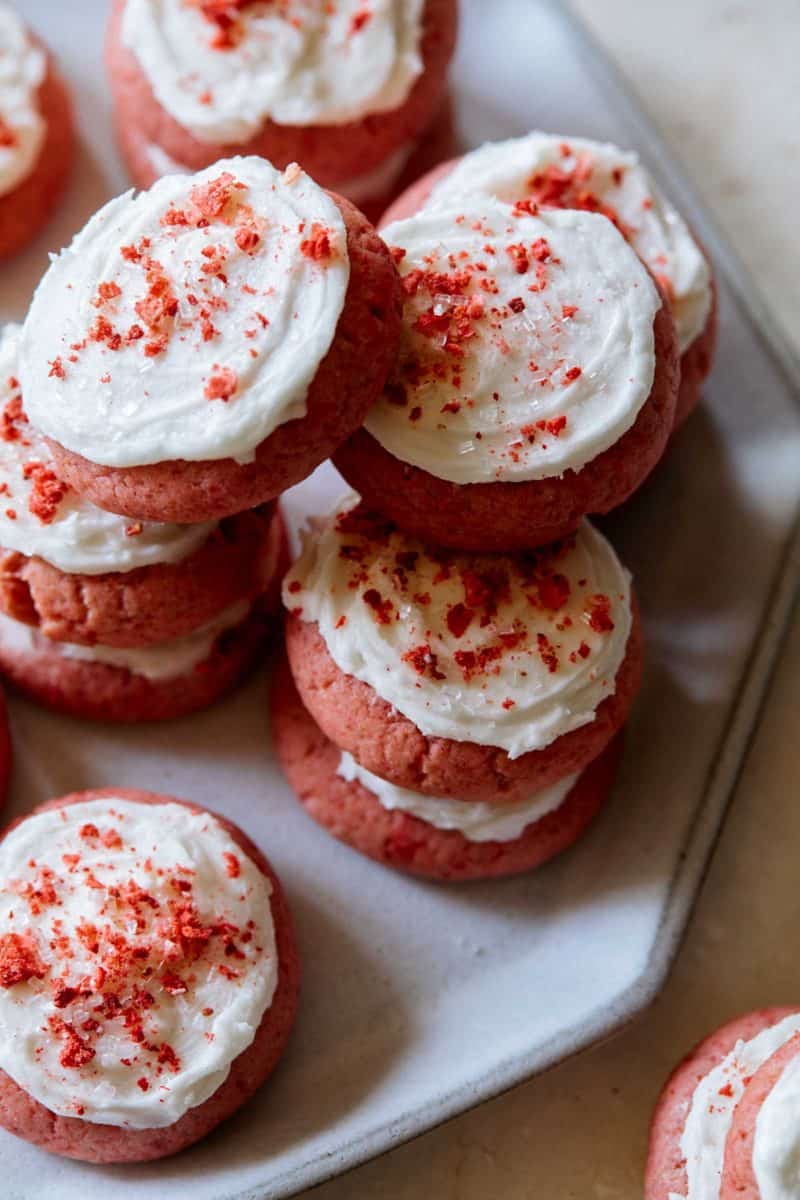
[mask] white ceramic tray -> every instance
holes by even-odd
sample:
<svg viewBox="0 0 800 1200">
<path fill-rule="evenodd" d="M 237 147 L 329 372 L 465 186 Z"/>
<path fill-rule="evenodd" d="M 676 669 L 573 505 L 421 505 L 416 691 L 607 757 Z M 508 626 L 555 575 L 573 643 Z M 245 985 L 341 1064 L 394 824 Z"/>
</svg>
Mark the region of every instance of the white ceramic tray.
<svg viewBox="0 0 800 1200">
<path fill-rule="evenodd" d="M 95 1169 L 49 1157 L 6 1135 L 0 1136 L 0 1191 L 6 1200 L 248 1200 L 286 1196 L 363 1161 L 545 1068 L 621 1027 L 648 1003 L 664 980 L 698 887 L 755 721 L 797 575 L 795 524 L 800 496 L 800 420 L 793 363 L 754 308 L 747 281 L 647 125 L 597 52 L 558 4 L 534 0 L 464 0 L 463 33 L 456 72 L 461 121 L 469 143 L 539 127 L 606 138 L 638 147 L 693 221 L 722 272 L 720 358 L 704 404 L 643 494 L 607 527 L 635 574 L 650 634 L 648 671 L 615 801 L 583 843 L 560 861 L 526 879 L 453 889 L 412 881 L 365 861 L 314 827 L 294 804 L 270 753 L 263 677 L 213 712 L 172 725 L 128 731 L 70 722 L 16 701 L 11 709 L 18 760 L 12 802 L 14 814 L 63 790 L 113 784 L 142 786 L 191 797 L 235 818 L 273 858 L 295 908 L 305 966 L 305 991 L 300 1020 L 286 1061 L 258 1098 L 207 1142 L 173 1160 L 139 1168 Z M 18 0 L 26 15 L 56 49 L 77 95 L 84 143 L 78 175 L 66 205 L 39 245 L 0 274 L 0 319 L 21 318 L 49 246 L 63 244 L 99 204 L 126 184 L 113 145 L 101 55 L 104 1 Z M 321 507 L 337 486 L 330 471 L 306 483 L 289 498 L 293 516 Z"/>
</svg>

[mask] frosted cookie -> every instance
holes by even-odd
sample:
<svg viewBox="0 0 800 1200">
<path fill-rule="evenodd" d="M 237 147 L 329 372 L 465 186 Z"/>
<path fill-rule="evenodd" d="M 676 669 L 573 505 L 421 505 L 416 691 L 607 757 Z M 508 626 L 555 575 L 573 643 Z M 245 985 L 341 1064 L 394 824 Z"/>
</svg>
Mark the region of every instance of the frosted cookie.
<svg viewBox="0 0 800 1200">
<path fill-rule="evenodd" d="M 481 801 L 519 801 L 581 769 L 600 754 L 624 724 L 639 684 L 642 654 L 640 629 L 629 577 L 606 540 L 587 523 L 571 539 L 541 551 L 514 556 L 456 554 L 428 547 L 349 501 L 315 534 L 309 535 L 304 552 L 284 579 L 283 596 L 288 612 L 286 638 L 289 661 L 302 700 L 326 736 L 370 772 L 401 787 L 430 795 Z"/>
<path fill-rule="evenodd" d="M 71 489 L 58 477 L 46 442 L 26 418 L 17 377 L 18 327 L 8 326 L 0 334 L 0 612 L 37 627 L 49 638 L 69 642 L 135 647 L 184 636 L 242 600 L 252 601 L 273 586 L 286 555 L 282 520 L 272 503 L 221 521 L 191 525 L 157 524 L 135 521 L 103 511 Z"/>
<path fill-rule="evenodd" d="M 141 791 L 106 789 L 73 794 L 43 805 L 8 829 L 0 849 L 0 1125 L 53 1153 L 97 1163 L 143 1162 L 177 1152 L 206 1135 L 247 1101 L 277 1065 L 296 1016 L 300 968 L 291 917 L 278 880 L 264 856 L 235 825 L 195 805 Z"/>
<path fill-rule="evenodd" d="M 243 600 L 222 611 L 210 622 L 181 637 L 129 649 L 97 643 L 90 645 L 51 640 L 35 627 L 0 613 L 0 673 L 26 696 L 55 711 L 87 719 L 125 723 L 169 720 L 206 708 L 233 689 L 261 660 L 262 652 L 274 630 L 274 617 L 264 602 Z"/>
<path fill-rule="evenodd" d="M 74 150 L 74 137 L 71 101 L 66 86 L 56 70 L 48 51 L 32 34 L 10 5 L 0 1 L 0 260 L 17 252 L 39 232 L 60 200 L 72 165 Z"/>
<path fill-rule="evenodd" d="M 384 216 L 384 224 L 407 217 L 424 207 L 446 207 L 477 195 L 490 195 L 510 203 L 532 201 L 543 207 L 575 208 L 605 214 L 628 239 L 661 284 L 674 312 L 681 358 L 681 381 L 676 413 L 676 425 L 682 423 L 696 405 L 713 360 L 717 329 L 716 292 L 712 267 L 701 246 L 679 213 L 656 185 L 635 154 L 605 143 L 535 132 L 524 137 L 486 145 L 415 182 Z"/>
<path fill-rule="evenodd" d="M 798 1092 L 800 1085 L 800 1012 L 791 1008 L 769 1008 L 733 1020 L 701 1042 L 676 1069 L 663 1090 L 653 1117 L 646 1175 L 645 1200 L 786 1200 L 797 1195 L 797 1164 L 800 1147 Z"/>
<path fill-rule="evenodd" d="M 286 663 L 274 677 L 272 689 L 272 727 L 276 750 L 288 780 L 307 813 L 335 837 L 377 861 L 417 874 L 451 882 L 500 877 L 533 869 L 568 848 L 579 838 L 609 796 L 621 747 L 618 738 L 584 770 L 542 790 L 526 801 L 469 802 L 459 798 L 437 798 L 399 787 L 371 774 L 327 738 L 302 704 Z"/>
<path fill-rule="evenodd" d="M 247 158 L 221 162 L 196 176 L 166 176 L 147 193 L 124 195 L 106 205 L 52 263 L 36 292 L 21 336 L 19 376 L 29 419 L 48 437 L 61 479 L 98 506 L 140 520 L 188 523 L 220 518 L 266 502 L 306 476 L 358 427 L 381 390 L 395 356 L 399 327 L 397 276 L 386 248 L 367 221 L 349 204 L 326 193 L 296 166 L 281 174 L 263 159 Z"/>
<path fill-rule="evenodd" d="M 605 513 L 624 502 L 642 483 L 661 457 L 674 422 L 678 372 L 673 318 L 650 274 L 613 224 L 598 214 L 571 210 L 533 211 L 478 197 L 457 207 L 427 211 L 383 229 L 399 264 L 404 293 L 404 316 L 400 355 L 382 395 L 359 431 L 333 456 L 338 469 L 369 504 L 416 536 L 442 545 L 471 550 L 511 550 L 546 544 L 574 530 L 584 514 Z"/>
<path fill-rule="evenodd" d="M 155 177 L 174 169 L 196 171 L 232 154 L 259 154 L 282 168 L 297 160 L 323 186 L 332 188 L 362 208 L 387 203 L 436 114 L 446 87 L 446 71 L 456 42 L 457 0 L 341 0 L 332 6 L 306 0 L 283 0 L 278 6 L 237 0 L 223 5 L 203 0 L 119 0 L 113 5 L 107 43 L 107 60 L 120 147 L 137 186 L 148 186 Z"/>
<path fill-rule="evenodd" d="M 394 199 L 417 180 L 444 160 L 451 159 L 458 150 L 452 99 L 448 93 L 436 115 L 417 141 L 392 154 L 372 171 L 339 181 L 335 191 L 355 204 L 374 225 Z M 137 123 L 118 119 L 116 123 L 117 142 L 131 178 L 138 188 L 149 188 L 162 175 L 188 173 L 191 168 L 174 160 L 157 145 L 149 141 L 145 132 Z"/>
</svg>

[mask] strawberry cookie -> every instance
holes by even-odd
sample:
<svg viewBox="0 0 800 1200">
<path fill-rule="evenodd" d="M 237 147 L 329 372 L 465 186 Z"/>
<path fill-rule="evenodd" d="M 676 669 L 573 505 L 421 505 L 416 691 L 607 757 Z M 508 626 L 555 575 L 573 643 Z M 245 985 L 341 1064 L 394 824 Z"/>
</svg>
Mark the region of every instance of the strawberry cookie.
<svg viewBox="0 0 800 1200">
<path fill-rule="evenodd" d="M 61 197 L 73 161 L 74 141 L 71 101 L 66 86 L 56 71 L 50 56 L 10 6 L 0 0 L 0 259 L 15 253 L 36 235 L 48 219 Z"/>
<path fill-rule="evenodd" d="M 677 1068 L 662 1091 L 653 1119 L 646 1175 L 645 1200 L 789 1200 L 798 1195 L 798 1165 L 800 1144 L 800 1012 L 791 1008 L 770 1008 L 733 1020 L 700 1043 Z"/>
<path fill-rule="evenodd" d="M 225 160 L 194 177 L 167 176 L 142 195 L 126 194 L 107 204 L 50 266 L 34 297 L 21 338 L 19 374 L 27 415 L 48 440 L 60 479 L 98 506 L 137 520 L 190 523 L 222 518 L 270 500 L 306 476 L 359 426 L 382 389 L 395 356 L 399 332 L 398 278 L 387 249 L 364 218 L 349 203 L 327 194 L 295 165 L 281 174 L 261 158 Z"/>
<path fill-rule="evenodd" d="M 681 380 L 676 413 L 676 425 L 681 424 L 697 404 L 703 383 L 711 368 L 716 342 L 716 292 L 711 264 L 679 213 L 654 183 L 636 155 L 609 144 L 536 132 L 524 137 L 498 143 L 490 143 L 416 181 L 385 215 L 384 224 L 407 217 L 423 208 L 450 207 L 474 196 L 493 196 L 508 203 L 533 202 L 543 208 L 568 208 L 600 213 L 610 219 L 627 238 L 662 286 L 674 313 L 681 359 Z"/>
<path fill-rule="evenodd" d="M 258 597 L 272 586 L 285 558 L 283 525 L 273 503 L 228 519 L 194 525 L 156 524 L 130 520 L 101 510 L 69 488 L 56 474 L 47 444 L 26 418 L 17 379 L 19 327 L 7 326 L 0 336 L 0 612 L 38 627 L 48 638 L 77 643 L 135 647 L 182 636 L 212 620 L 231 605 Z"/>
<path fill-rule="evenodd" d="M 492 803 L 433 797 L 392 784 L 366 770 L 347 752 L 340 751 L 324 734 L 301 702 L 288 667 L 284 662 L 273 683 L 272 723 L 276 749 L 288 780 L 308 814 L 340 840 L 381 863 L 432 878 L 454 882 L 506 876 L 535 868 L 575 843 L 607 799 L 613 782 L 621 745 L 619 737 L 587 767 L 532 795 L 527 801 L 508 801 L 502 796 Z"/>
<path fill-rule="evenodd" d="M 626 720 L 639 684 L 642 656 L 641 635 L 629 577 L 606 540 L 586 522 L 571 538 L 542 550 L 513 556 L 457 554 L 427 546 L 350 500 L 307 543 L 303 553 L 284 579 L 288 657 L 300 697 L 324 735 L 370 773 L 402 788 L 427 795 L 473 801 L 528 801 L 534 794 L 583 769 L 605 749 Z"/>
<path fill-rule="evenodd" d="M 200 1139 L 239 1108 L 260 1087 L 279 1061 L 296 1016 L 300 970 L 291 917 L 278 881 L 264 856 L 235 825 L 197 806 L 145 792 L 122 789 L 81 792 L 47 803 L 9 828 L 0 844 L 0 1125 L 51 1152 L 96 1163 L 141 1162 L 176 1153 Z"/>
<path fill-rule="evenodd" d="M 116 108 L 116 123 L 121 150 L 137 186 L 148 186 L 156 177 L 174 170 L 190 173 L 236 153 L 263 156 L 282 169 L 296 160 L 323 186 L 332 188 L 363 208 L 375 208 L 395 194 L 408 166 L 435 132 L 456 35 L 457 0 L 343 0 L 327 5 L 309 0 L 285 0 L 273 5 L 244 0 L 114 0 L 107 44 L 107 61 Z"/>
<path fill-rule="evenodd" d="M 573 531 L 585 514 L 605 513 L 622 503 L 639 487 L 661 457 L 673 425 L 678 382 L 677 355 L 673 317 L 650 273 L 612 223 L 596 213 L 507 205 L 487 196 L 454 207 L 426 211 L 383 230 L 400 266 L 404 295 L 404 324 L 399 358 L 381 397 L 358 432 L 333 456 L 337 467 L 368 504 L 423 540 L 465 550 L 517 550 L 547 544 Z"/>
</svg>

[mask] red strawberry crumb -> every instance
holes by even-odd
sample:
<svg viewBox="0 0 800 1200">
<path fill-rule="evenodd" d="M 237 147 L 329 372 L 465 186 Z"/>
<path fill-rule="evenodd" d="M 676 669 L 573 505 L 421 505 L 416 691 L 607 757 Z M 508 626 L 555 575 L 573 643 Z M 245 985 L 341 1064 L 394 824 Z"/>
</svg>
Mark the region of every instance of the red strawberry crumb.
<svg viewBox="0 0 800 1200">
<path fill-rule="evenodd" d="M 39 957 L 33 942 L 17 933 L 12 932 L 0 936 L 0 987 L 8 988 L 35 978 L 43 979 L 47 970 Z"/>
<path fill-rule="evenodd" d="M 237 374 L 230 368 L 214 364 L 213 372 L 206 386 L 204 393 L 205 397 L 210 400 L 218 399 L 227 402 L 235 393 L 238 383 Z"/>
</svg>

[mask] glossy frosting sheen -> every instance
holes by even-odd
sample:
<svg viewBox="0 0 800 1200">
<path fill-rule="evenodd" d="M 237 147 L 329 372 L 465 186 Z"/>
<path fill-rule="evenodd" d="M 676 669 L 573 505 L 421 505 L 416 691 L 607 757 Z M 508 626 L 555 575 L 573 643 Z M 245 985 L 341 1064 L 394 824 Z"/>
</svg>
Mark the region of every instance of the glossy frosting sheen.
<svg viewBox="0 0 800 1200">
<path fill-rule="evenodd" d="M 349 281 L 345 223 L 333 200 L 294 165 L 281 174 L 262 158 L 224 160 L 195 176 L 168 175 L 137 197 L 130 192 L 108 203 L 53 262 L 37 290 L 22 334 L 20 374 L 28 416 L 42 431 L 72 451 L 103 465 L 127 467 L 171 460 L 252 459 L 256 447 L 279 425 L 305 415 L 307 390 L 332 343 Z"/>
<path fill-rule="evenodd" d="M 18 383 L 18 347 L 20 327 L 8 325 L 0 333 L 0 529 L 0 547 L 43 559 L 65 573 L 96 574 L 127 571 L 157 563 L 175 563 L 189 556 L 205 542 L 217 522 L 188 525 L 135 522 L 100 509 L 80 497 L 58 479 L 46 443 L 24 415 Z"/>
<path fill-rule="evenodd" d="M 45 55 L 32 41 L 24 24 L 8 4 L 0 3 L 0 196 L 7 194 L 20 185 L 32 172 L 40 155 L 46 134 L 46 124 L 38 108 L 38 89 L 45 77 L 46 65 Z"/>
<path fill-rule="evenodd" d="M 397 108 L 404 102 L 423 67 L 419 50 L 424 0 L 338 0 L 333 5 L 313 0 L 274 0 L 270 2 L 233 1 L 219 17 L 212 16 L 215 5 L 198 0 L 127 0 L 122 28 L 122 41 L 135 55 L 160 105 L 197 139 L 205 142 L 242 143 L 257 134 L 267 118 L 281 125 L 338 125 Z"/>
<path fill-rule="evenodd" d="M 453 208 L 429 211 L 386 228 L 382 236 L 405 255 L 399 263 L 406 293 L 402 357 L 382 398 L 367 418 L 366 428 L 391 454 L 440 478 L 460 484 L 543 479 L 579 469 L 616 442 L 631 427 L 651 391 L 655 366 L 653 320 L 661 304 L 657 290 L 637 256 L 609 221 L 592 213 L 550 210 L 537 216 L 486 197 Z"/>
<path fill-rule="evenodd" d="M 766 1029 L 748 1042 L 739 1041 L 730 1054 L 699 1083 L 694 1093 L 680 1145 L 681 1151 L 685 1158 L 688 1183 L 686 1200 L 719 1200 L 726 1139 L 733 1120 L 734 1112 L 742 1097 L 747 1082 L 763 1064 L 792 1037 L 800 1031 L 800 1014 L 794 1014 Z M 770 1128 L 765 1126 L 770 1120 L 768 1099 L 764 1107 L 767 1111 L 764 1123 L 759 1115 L 753 1165 L 758 1169 L 760 1160 L 759 1186 L 768 1180 L 764 1158 L 768 1159 L 770 1175 L 779 1175 L 780 1141 L 772 1141 Z M 797 1190 L 784 1193 L 773 1189 L 760 1192 L 764 1200 L 796 1200 Z M 797 1108 L 788 1120 L 797 1124 Z M 684 1200 L 673 1192 L 669 1200 Z M 780 1092 L 774 1105 L 780 1108 Z"/>
<path fill-rule="evenodd" d="M 150 806 L 119 799 L 88 801 L 26 818 L 0 845 L 0 1066 L 26 1091 L 53 1112 L 98 1123 L 142 1129 L 168 1126 L 211 1096 L 227 1077 L 232 1061 L 248 1047 L 277 987 L 278 969 L 268 881 L 211 814 L 196 814 L 177 804 Z"/>
<path fill-rule="evenodd" d="M 490 195 L 511 203 L 531 197 L 544 206 L 574 207 L 607 213 L 618 225 L 670 295 L 677 326 L 681 353 L 701 334 L 711 309 L 711 270 L 702 252 L 679 213 L 658 190 L 636 155 L 612 145 L 576 138 L 565 139 L 536 131 L 522 138 L 488 144 L 465 156 L 451 173 L 435 187 L 427 207 L 448 207 L 467 196 Z"/>
<path fill-rule="evenodd" d="M 575 774 L 539 792 L 527 802 L 469 802 L 457 799 L 431 797 L 391 784 L 363 768 L 349 753 L 343 752 L 337 772 L 344 780 L 360 782 L 385 809 L 403 811 L 443 831 L 461 833 L 469 842 L 507 842 L 519 838 L 526 828 L 560 807 L 580 776 Z"/>
<path fill-rule="evenodd" d="M 341 670 L 367 683 L 425 734 L 503 748 L 512 758 L 543 747 L 565 733 L 591 722 L 598 704 L 614 691 L 616 674 L 623 659 L 631 626 L 630 579 L 607 542 L 586 522 L 573 539 L 548 549 L 517 557 L 437 554 L 348 501 L 321 531 L 309 537 L 303 553 L 284 580 L 284 604 L 304 620 L 317 623 L 332 658 Z"/>
<path fill-rule="evenodd" d="M 104 665 L 127 671 L 155 683 L 178 679 L 208 660 L 220 635 L 242 623 L 250 612 L 251 604 L 243 600 L 227 608 L 210 622 L 189 634 L 152 645 L 132 648 L 111 647 L 97 644 L 91 646 L 55 641 L 44 636 L 38 629 L 0 613 L 0 644 L 23 656 L 55 653 L 65 658 Z"/>
</svg>

